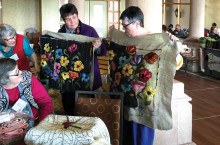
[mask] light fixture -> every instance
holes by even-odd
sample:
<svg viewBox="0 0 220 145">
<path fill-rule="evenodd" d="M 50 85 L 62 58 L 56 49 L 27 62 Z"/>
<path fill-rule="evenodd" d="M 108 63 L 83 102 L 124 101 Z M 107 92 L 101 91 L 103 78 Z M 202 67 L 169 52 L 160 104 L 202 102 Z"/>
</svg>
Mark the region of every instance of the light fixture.
<svg viewBox="0 0 220 145">
<path fill-rule="evenodd" d="M 175 16 L 178 17 L 178 8 L 176 8 L 174 12 Z M 181 11 L 180 13 L 180 19 L 181 17 Z"/>
</svg>

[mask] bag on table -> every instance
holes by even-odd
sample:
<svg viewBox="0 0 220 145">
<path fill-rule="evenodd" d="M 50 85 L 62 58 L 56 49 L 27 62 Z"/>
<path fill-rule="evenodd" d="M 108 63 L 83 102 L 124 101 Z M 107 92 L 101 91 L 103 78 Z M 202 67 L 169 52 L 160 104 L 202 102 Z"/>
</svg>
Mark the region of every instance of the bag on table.
<svg viewBox="0 0 220 145">
<path fill-rule="evenodd" d="M 202 48 L 206 48 L 206 39 L 207 41 L 206 37 L 200 37 L 199 40 L 199 47 Z"/>
</svg>

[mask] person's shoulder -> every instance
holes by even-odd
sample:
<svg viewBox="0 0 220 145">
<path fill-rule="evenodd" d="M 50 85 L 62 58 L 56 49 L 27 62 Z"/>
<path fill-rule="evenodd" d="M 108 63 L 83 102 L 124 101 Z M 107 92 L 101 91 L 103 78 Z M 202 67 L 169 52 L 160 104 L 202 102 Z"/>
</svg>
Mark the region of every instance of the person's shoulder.
<svg viewBox="0 0 220 145">
<path fill-rule="evenodd" d="M 88 25 L 81 22 L 81 33 L 86 36 L 93 37 L 99 37 L 97 32 L 96 31 L 93 27 Z"/>
<path fill-rule="evenodd" d="M 86 30 L 96 30 L 91 26 L 81 22 L 81 27 Z"/>
<path fill-rule="evenodd" d="M 28 41 L 29 43 L 29 39 L 27 37 L 23 36 L 24 37 L 24 41 Z"/>
<path fill-rule="evenodd" d="M 19 38 L 24 38 L 25 36 L 21 34 L 16 34 L 16 37 Z"/>
<path fill-rule="evenodd" d="M 186 32 L 185 31 L 181 29 L 180 31 L 182 32 Z"/>
<path fill-rule="evenodd" d="M 66 24 L 62 25 L 62 27 L 57 31 L 60 33 L 65 33 L 66 32 L 65 25 Z"/>
<path fill-rule="evenodd" d="M 180 30 L 180 33 L 185 35 L 185 31 L 184 30 Z"/>
</svg>

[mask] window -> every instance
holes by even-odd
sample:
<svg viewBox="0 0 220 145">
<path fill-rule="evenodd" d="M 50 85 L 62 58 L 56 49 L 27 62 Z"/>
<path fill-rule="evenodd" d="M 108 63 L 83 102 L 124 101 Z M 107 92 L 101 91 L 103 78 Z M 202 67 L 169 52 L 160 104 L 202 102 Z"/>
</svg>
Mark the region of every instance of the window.
<svg viewBox="0 0 220 145">
<path fill-rule="evenodd" d="M 120 0 L 108 0 L 108 26 L 106 27 L 110 28 L 108 27 L 114 24 L 117 30 L 118 28 L 119 30 L 119 21 L 120 13 L 119 15 L 120 11 Z"/>
<path fill-rule="evenodd" d="M 163 0 L 163 23 L 164 25 L 173 23 L 173 24 L 187 25 L 189 24 L 185 24 L 187 20 L 187 22 L 190 20 L 188 20 L 190 12 L 190 0 Z M 181 23 L 182 20 L 182 24 Z"/>
<path fill-rule="evenodd" d="M 109 35 L 109 26 L 113 25 L 114 24 L 117 30 L 121 26 L 119 25 L 120 9 L 120 0 L 85 0 L 85 23 L 94 27 L 99 34 L 101 34 L 100 38 L 101 37 L 105 37 Z M 100 20 L 103 15 L 103 19 L 101 20 L 105 21 L 104 25 L 102 25 L 102 29 L 99 29 L 99 25 L 102 23 L 98 24 L 96 24 L 100 21 L 94 19 L 96 19 L 99 18 L 99 16 L 100 16 Z M 64 4 L 68 3 L 68 0 L 59 0 L 59 8 Z M 97 13 L 101 13 L 99 12 L 103 10 L 106 11 L 102 14 L 98 14 L 98 16 L 97 18 Z M 64 24 L 64 23 L 61 17 L 60 20 L 60 25 Z M 93 15 L 96 14 L 96 16 Z"/>
</svg>

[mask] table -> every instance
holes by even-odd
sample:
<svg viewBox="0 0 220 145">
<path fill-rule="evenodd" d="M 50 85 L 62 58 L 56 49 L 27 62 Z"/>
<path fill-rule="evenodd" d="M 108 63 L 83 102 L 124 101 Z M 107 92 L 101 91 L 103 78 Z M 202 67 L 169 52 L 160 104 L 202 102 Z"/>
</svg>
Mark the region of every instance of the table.
<svg viewBox="0 0 220 145">
<path fill-rule="evenodd" d="M 204 51 L 204 57 L 203 55 L 204 63 L 204 72 L 205 74 L 215 78 L 220 79 L 220 49 L 205 48 Z"/>
<path fill-rule="evenodd" d="M 67 116 L 62 115 L 48 115 L 45 119 L 41 121 L 38 125 L 30 129 L 27 133 L 25 137 L 25 143 L 28 145 L 38 144 L 39 145 L 62 145 L 77 145 L 90 144 L 94 142 L 94 137 L 100 137 L 105 139 L 110 145 L 110 138 L 108 130 L 106 126 L 102 120 L 100 118 L 96 117 L 71 116 L 68 116 L 69 120 L 71 122 L 79 120 L 78 122 L 73 125 L 81 128 L 81 129 L 73 127 L 69 127 L 65 130 L 63 123 L 67 121 Z"/>
<path fill-rule="evenodd" d="M 186 74 L 186 72 L 188 63 L 191 62 L 199 62 L 199 57 L 189 57 L 183 56 L 183 60 L 185 63 L 185 67 L 184 70 Z"/>
</svg>

